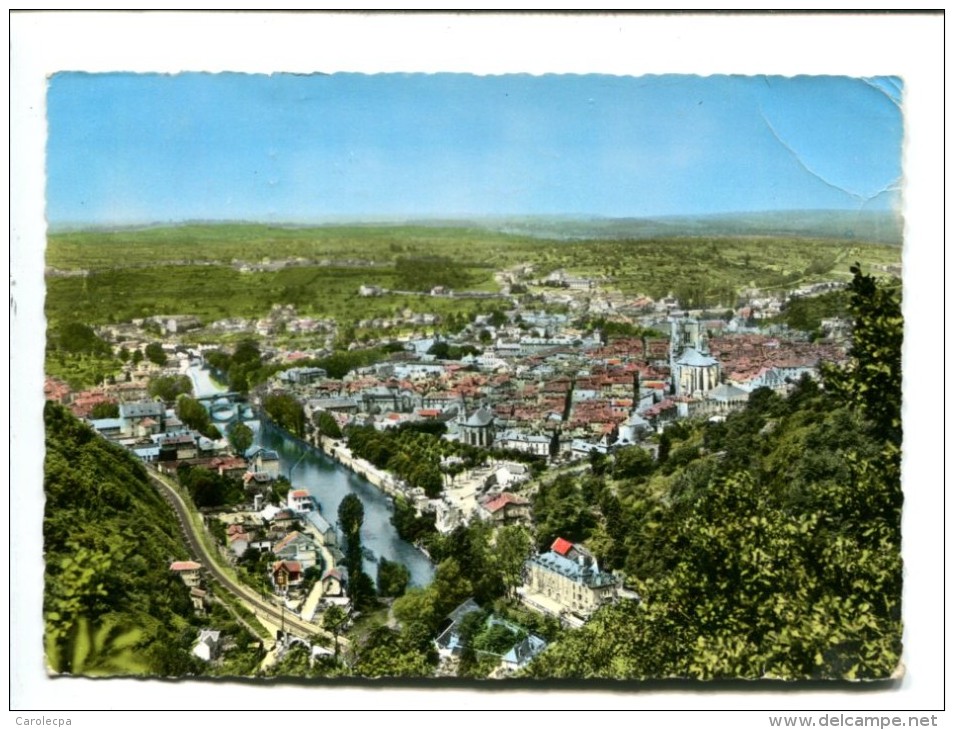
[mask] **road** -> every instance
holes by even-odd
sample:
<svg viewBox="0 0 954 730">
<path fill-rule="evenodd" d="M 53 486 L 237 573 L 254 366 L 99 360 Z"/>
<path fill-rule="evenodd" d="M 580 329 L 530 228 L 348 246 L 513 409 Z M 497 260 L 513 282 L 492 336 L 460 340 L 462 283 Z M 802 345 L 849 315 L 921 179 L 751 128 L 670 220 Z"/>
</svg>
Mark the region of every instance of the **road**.
<svg viewBox="0 0 954 730">
<path fill-rule="evenodd" d="M 305 621 L 267 602 L 248 587 L 231 579 L 218 565 L 218 556 L 210 553 L 203 542 L 196 533 L 189 515 L 189 508 L 177 491 L 163 476 L 154 471 L 152 467 L 147 467 L 150 478 L 174 509 L 190 550 L 197 560 L 202 563 L 211 578 L 223 588 L 241 601 L 252 613 L 278 626 L 283 626 L 287 632 L 305 639 L 318 635 L 333 640 L 334 636 L 316 625 Z M 346 639 L 338 637 L 340 647 L 345 647 L 348 643 Z"/>
</svg>

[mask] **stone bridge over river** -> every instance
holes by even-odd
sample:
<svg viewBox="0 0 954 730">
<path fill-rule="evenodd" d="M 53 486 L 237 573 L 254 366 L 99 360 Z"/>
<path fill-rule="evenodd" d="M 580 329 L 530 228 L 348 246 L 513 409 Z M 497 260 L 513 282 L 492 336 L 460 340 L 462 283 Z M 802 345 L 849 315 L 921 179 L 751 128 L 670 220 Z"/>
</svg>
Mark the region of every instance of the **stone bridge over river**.
<svg viewBox="0 0 954 730">
<path fill-rule="evenodd" d="M 212 395 L 202 395 L 195 398 L 208 409 L 212 420 L 220 424 L 227 424 L 239 420 L 248 420 L 254 418 L 254 411 L 243 394 L 232 392 L 223 392 Z"/>
</svg>

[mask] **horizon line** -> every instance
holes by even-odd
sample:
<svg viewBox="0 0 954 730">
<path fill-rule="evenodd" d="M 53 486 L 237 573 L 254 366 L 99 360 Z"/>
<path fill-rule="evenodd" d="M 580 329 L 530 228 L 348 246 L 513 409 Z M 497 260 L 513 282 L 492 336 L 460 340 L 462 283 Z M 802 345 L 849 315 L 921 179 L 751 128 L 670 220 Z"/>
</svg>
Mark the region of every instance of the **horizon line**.
<svg viewBox="0 0 954 730">
<path fill-rule="evenodd" d="M 156 220 L 101 222 L 92 221 L 46 222 L 47 233 L 79 232 L 89 230 L 112 230 L 175 227 L 194 225 L 252 225 L 276 227 L 322 227 L 353 224 L 368 225 L 409 225 L 417 223 L 444 223 L 458 225 L 462 223 L 496 221 L 610 222 L 651 222 L 729 218 L 738 217 L 773 216 L 807 214 L 849 214 L 867 217 L 880 217 L 903 221 L 903 213 L 893 210 L 846 208 L 781 208 L 773 209 L 649 215 L 614 215 L 582 213 L 470 213 L 430 215 L 373 214 L 351 215 L 330 215 L 311 218 L 271 220 L 254 218 L 191 218 Z"/>
</svg>

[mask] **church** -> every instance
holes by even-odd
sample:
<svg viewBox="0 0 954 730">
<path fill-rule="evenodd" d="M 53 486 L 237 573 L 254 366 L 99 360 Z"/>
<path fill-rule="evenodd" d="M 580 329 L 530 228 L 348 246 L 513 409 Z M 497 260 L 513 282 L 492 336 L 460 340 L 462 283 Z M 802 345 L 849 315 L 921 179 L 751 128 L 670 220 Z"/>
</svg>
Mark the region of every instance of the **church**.
<svg viewBox="0 0 954 730">
<path fill-rule="evenodd" d="M 671 319 L 670 364 L 671 382 L 674 395 L 691 397 L 703 395 L 719 385 L 721 371 L 720 362 L 709 353 L 708 337 L 696 319 L 689 317 L 687 313 L 684 317 Z"/>
</svg>

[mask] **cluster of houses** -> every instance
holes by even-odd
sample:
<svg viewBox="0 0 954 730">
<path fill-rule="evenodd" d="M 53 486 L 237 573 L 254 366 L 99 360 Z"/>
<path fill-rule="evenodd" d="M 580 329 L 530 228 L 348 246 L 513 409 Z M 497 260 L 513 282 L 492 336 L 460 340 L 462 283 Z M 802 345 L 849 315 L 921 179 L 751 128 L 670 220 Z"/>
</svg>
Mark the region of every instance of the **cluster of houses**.
<svg viewBox="0 0 954 730">
<path fill-rule="evenodd" d="M 608 344 L 552 332 L 563 327 L 558 316 L 541 318 L 541 337 L 522 336 L 511 342 L 511 328 L 496 327 L 494 344 L 488 345 L 481 356 L 466 356 L 460 360 L 438 360 L 410 341 L 407 351 L 377 365 L 356 370 L 341 378 L 329 378 L 321 368 L 295 368 L 276 375 L 267 386 L 272 390 L 293 393 L 304 403 L 305 413 L 317 432 L 319 415 L 329 412 L 342 427 L 355 423 L 386 429 L 411 421 L 437 420 L 446 426 L 445 438 L 481 448 L 521 452 L 542 458 L 565 459 L 585 458 L 593 451 L 640 443 L 671 421 L 695 415 L 718 415 L 744 407 L 750 392 L 763 386 L 783 391 L 804 374 L 815 374 L 822 362 L 843 360 L 845 352 L 840 346 L 757 334 L 725 334 L 725 321 L 710 322 L 683 315 L 668 317 L 669 337 L 615 339 Z"/>
<path fill-rule="evenodd" d="M 619 338 L 606 342 L 599 331 L 574 330 L 569 314 L 515 308 L 502 317 L 479 316 L 458 335 L 411 338 L 387 361 L 333 379 L 320 367 L 302 366 L 283 369 L 267 383 L 267 391 L 293 393 L 302 403 L 316 443 L 326 413 L 343 428 L 354 423 L 386 430 L 407 422 L 435 421 L 444 425 L 444 438 L 496 453 L 492 466 L 471 475 L 478 483 L 466 501 L 452 487 L 434 501 L 414 493 L 417 509 L 435 511 L 437 529 L 446 533 L 475 518 L 498 526 L 531 522 L 530 502 L 518 488 L 530 476 L 527 466 L 506 454 L 569 462 L 635 444 L 655 454 L 654 438 L 672 421 L 693 416 L 718 417 L 744 407 L 752 391 L 763 386 L 783 392 L 804 374 L 816 374 L 822 363 L 843 361 L 845 353 L 842 343 L 751 331 L 742 322 L 780 311 L 786 297 L 751 297 L 732 321 L 702 319 L 675 310 L 674 298 L 627 297 L 602 291 L 600 281 L 556 271 L 540 281 L 546 303 L 566 305 L 565 311 L 606 314 L 668 335 Z M 226 529 L 226 553 L 239 560 L 251 549 L 270 554 L 265 580 L 282 599 L 298 600 L 316 582 L 324 600 L 346 604 L 347 573 L 336 565 L 337 535 L 306 490 L 291 490 L 282 506 L 264 504 L 271 483 L 279 476 L 278 454 L 257 447 L 242 455 L 231 454 L 225 439 L 211 440 L 187 428 L 170 408 L 148 397 L 149 377 L 181 371 L 182 359 L 192 357 L 168 342 L 164 345 L 179 370 L 140 362 L 125 381 L 78 393 L 51 377 L 45 383 L 46 398 L 64 403 L 106 438 L 121 444 L 170 475 L 184 466 L 201 467 L 242 480 L 254 509 L 233 517 Z M 567 626 L 580 626 L 600 607 L 634 595 L 627 593 L 615 576 L 600 569 L 592 553 L 561 538 L 526 563 L 519 599 L 531 609 L 557 617 Z M 326 348 L 337 331 L 336 323 L 299 317 L 292 307 L 275 306 L 264 320 L 215 323 L 222 332 L 254 329 L 266 339 L 279 330 L 325 336 Z M 463 617 L 479 608 L 471 600 L 451 614 L 436 641 L 441 656 L 454 657 L 462 650 L 458 628 Z M 113 333 L 127 339 L 147 327 L 169 336 L 198 327 L 195 317 L 175 314 L 132 323 L 135 331 Z M 197 563 L 176 560 L 170 567 L 189 589 L 195 610 L 205 611 L 209 598 Z M 518 670 L 547 646 L 542 639 L 528 634 L 501 656 L 501 671 Z M 362 323 L 369 327 L 434 326 L 439 318 L 404 311 L 394 321 Z M 204 631 L 195 647 L 196 655 L 210 661 L 222 648 L 218 631 Z M 441 343 L 451 346 L 481 344 L 477 351 L 454 360 L 437 358 Z M 118 403 L 116 418 L 89 418 L 97 404 Z M 275 361 L 290 362 L 317 354 L 273 351 Z M 363 296 L 379 296 L 384 291 L 367 285 L 358 292 Z M 821 284 L 819 290 L 792 294 L 805 297 L 832 288 Z M 309 513 L 309 530 L 301 529 L 300 516 Z M 840 322 L 831 321 L 830 330 L 839 332 Z M 454 295 L 441 289 L 432 296 Z"/>
</svg>

